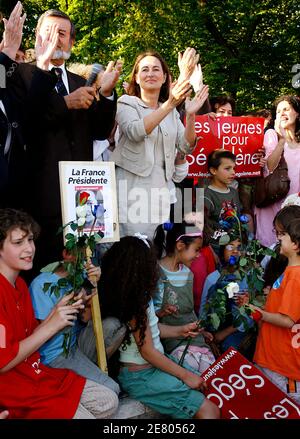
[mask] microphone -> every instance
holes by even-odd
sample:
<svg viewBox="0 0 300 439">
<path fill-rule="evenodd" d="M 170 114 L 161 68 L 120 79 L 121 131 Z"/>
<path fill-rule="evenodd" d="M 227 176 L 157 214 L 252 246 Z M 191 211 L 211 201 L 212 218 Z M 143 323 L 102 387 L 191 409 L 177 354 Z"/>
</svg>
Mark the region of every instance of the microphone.
<svg viewBox="0 0 300 439">
<path fill-rule="evenodd" d="M 92 70 L 90 74 L 90 75 L 86 81 L 85 87 L 86 86 L 91 86 L 96 82 L 98 74 L 103 70 L 104 70 L 103 66 L 99 64 L 96 63 L 92 65 Z"/>
</svg>

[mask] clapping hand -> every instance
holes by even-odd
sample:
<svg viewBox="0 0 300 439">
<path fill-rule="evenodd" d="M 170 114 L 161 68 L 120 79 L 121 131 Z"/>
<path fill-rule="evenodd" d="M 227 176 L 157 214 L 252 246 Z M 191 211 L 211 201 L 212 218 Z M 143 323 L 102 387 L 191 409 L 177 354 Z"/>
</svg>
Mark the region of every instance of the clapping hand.
<svg viewBox="0 0 300 439">
<path fill-rule="evenodd" d="M 49 64 L 52 58 L 57 46 L 59 37 L 59 30 L 57 24 L 52 24 L 47 31 L 44 40 L 40 34 L 37 34 L 35 46 L 36 59 L 38 67 L 44 70 L 48 70 Z"/>
<path fill-rule="evenodd" d="M 208 99 L 209 93 L 209 87 L 205 84 L 195 95 L 193 99 L 190 99 L 190 97 L 187 97 L 185 102 L 185 106 L 186 114 L 196 114 L 203 105 L 206 100 Z"/>
<path fill-rule="evenodd" d="M 181 82 L 177 81 L 173 82 L 170 88 L 170 90 L 168 102 L 172 108 L 176 107 L 184 101 L 191 93 L 191 87 L 188 79 Z"/>
<path fill-rule="evenodd" d="M 4 25 L 4 29 L 2 45 L 2 52 L 14 60 L 16 56 L 17 51 L 21 45 L 22 37 L 22 33 L 23 27 L 26 17 L 25 13 L 22 15 L 23 6 L 19 1 L 14 8 L 8 20 L 3 18 Z"/>
<path fill-rule="evenodd" d="M 112 61 L 109 62 L 106 69 L 101 78 L 101 95 L 107 97 L 111 96 L 116 85 L 119 79 L 120 75 L 122 71 L 123 63 L 121 60 L 117 60 L 116 62 Z"/>
<path fill-rule="evenodd" d="M 190 78 L 190 84 L 191 84 L 193 88 L 195 93 L 196 93 L 202 89 L 203 85 L 203 78 L 201 66 L 200 64 L 197 64 L 195 67 L 193 72 Z"/>
<path fill-rule="evenodd" d="M 178 54 L 178 65 L 180 73 L 178 80 L 179 83 L 187 79 L 190 79 L 199 60 L 199 54 L 197 54 L 195 49 L 193 48 L 187 47 L 183 54 L 179 53 Z"/>
</svg>

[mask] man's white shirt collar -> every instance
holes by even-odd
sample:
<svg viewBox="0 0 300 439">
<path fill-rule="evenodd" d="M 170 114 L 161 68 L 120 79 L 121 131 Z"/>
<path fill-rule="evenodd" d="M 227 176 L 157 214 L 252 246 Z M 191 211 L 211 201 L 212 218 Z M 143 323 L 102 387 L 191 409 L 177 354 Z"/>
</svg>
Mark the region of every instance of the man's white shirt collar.
<svg viewBox="0 0 300 439">
<path fill-rule="evenodd" d="M 49 71 L 51 71 L 53 67 L 54 68 L 61 68 L 62 72 L 62 79 L 65 86 L 67 90 L 67 91 L 69 95 L 69 87 L 67 74 L 66 70 L 65 63 L 59 66 L 52 65 L 50 61 L 49 66 Z"/>
</svg>

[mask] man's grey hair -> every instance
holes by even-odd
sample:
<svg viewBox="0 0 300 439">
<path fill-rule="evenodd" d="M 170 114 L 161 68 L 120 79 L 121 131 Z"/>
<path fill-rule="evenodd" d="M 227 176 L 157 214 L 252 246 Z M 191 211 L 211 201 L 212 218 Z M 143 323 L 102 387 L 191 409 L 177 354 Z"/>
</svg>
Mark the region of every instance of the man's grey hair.
<svg viewBox="0 0 300 439">
<path fill-rule="evenodd" d="M 43 13 L 40 17 L 37 24 L 36 31 L 38 32 L 42 24 L 43 20 L 47 17 L 59 17 L 65 19 L 69 21 L 71 25 L 70 36 L 71 40 L 75 40 L 75 33 L 76 33 L 74 24 L 72 22 L 69 16 L 63 12 L 59 10 L 54 9 L 50 9 Z"/>
</svg>

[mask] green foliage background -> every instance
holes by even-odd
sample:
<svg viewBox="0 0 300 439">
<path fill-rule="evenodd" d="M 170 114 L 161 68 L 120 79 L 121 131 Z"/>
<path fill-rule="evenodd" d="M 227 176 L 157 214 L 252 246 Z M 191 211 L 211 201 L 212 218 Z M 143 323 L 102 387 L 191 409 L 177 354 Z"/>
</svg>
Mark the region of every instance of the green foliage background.
<svg viewBox="0 0 300 439">
<path fill-rule="evenodd" d="M 111 59 L 122 58 L 124 62 L 124 79 L 129 75 L 134 59 L 140 51 L 150 48 L 157 50 L 165 57 L 175 78 L 178 74 L 177 63 L 177 53 L 188 46 L 194 46 L 200 53 L 205 82 L 209 84 L 211 95 L 230 93 L 237 99 L 237 107 L 239 113 L 270 106 L 276 97 L 284 93 L 296 93 L 291 84 L 293 74 L 291 70 L 293 65 L 300 62 L 299 34 L 300 30 L 300 7 L 299 0 L 192 0 L 143 0 L 124 1 L 118 0 L 23 0 L 27 16 L 24 38 L 26 47 L 33 47 L 34 29 L 38 16 L 49 7 L 59 8 L 68 13 L 75 24 L 77 31 L 76 42 L 71 61 L 107 63 Z M 1 0 L 0 10 L 7 15 L 16 1 Z"/>
</svg>

